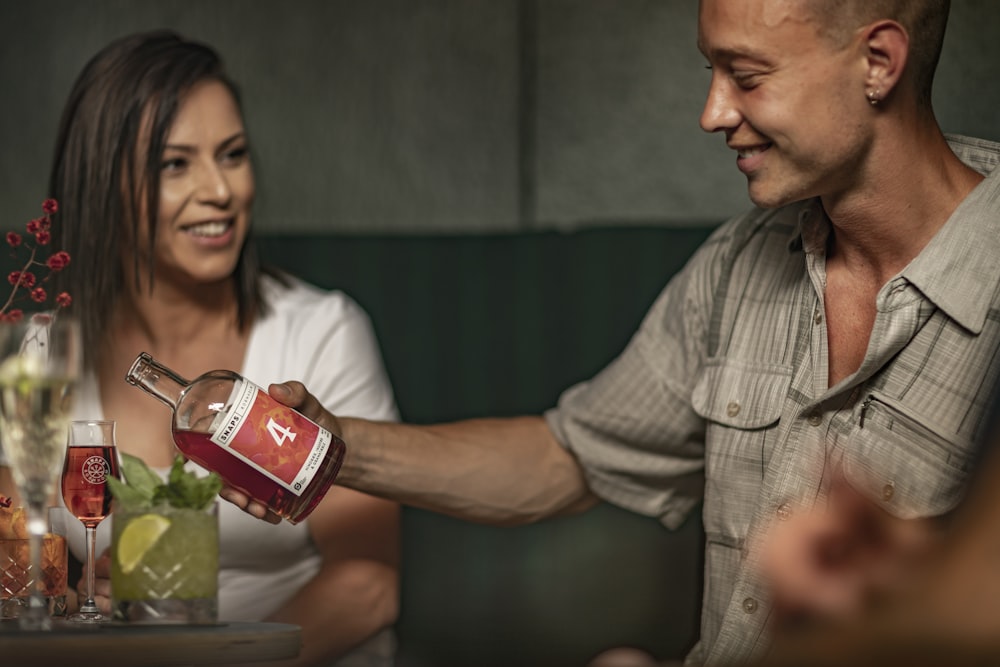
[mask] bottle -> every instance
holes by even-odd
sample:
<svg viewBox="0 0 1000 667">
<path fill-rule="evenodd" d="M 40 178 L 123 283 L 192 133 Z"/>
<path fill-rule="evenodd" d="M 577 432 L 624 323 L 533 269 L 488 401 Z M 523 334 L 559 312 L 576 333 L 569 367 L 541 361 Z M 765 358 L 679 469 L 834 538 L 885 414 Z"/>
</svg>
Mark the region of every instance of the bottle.
<svg viewBox="0 0 1000 667">
<path fill-rule="evenodd" d="M 143 352 L 135 360 L 126 377 L 127 382 L 144 390 L 173 409 L 172 434 L 179 451 L 206 469 L 217 472 L 225 483 L 261 503 L 292 524 L 302 521 L 316 506 L 332 484 L 343 461 L 345 446 L 342 440 L 296 411 L 272 399 L 267 392 L 235 372 L 224 370 L 208 371 L 192 381 L 184 379 Z"/>
</svg>

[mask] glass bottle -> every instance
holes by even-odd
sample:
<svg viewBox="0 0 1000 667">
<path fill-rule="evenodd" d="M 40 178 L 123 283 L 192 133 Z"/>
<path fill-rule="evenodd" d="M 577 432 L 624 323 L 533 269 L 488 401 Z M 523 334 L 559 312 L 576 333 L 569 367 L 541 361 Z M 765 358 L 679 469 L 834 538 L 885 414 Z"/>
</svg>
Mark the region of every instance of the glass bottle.
<svg viewBox="0 0 1000 667">
<path fill-rule="evenodd" d="M 212 370 L 188 382 L 143 351 L 135 360 L 125 379 L 159 399 L 173 410 L 172 433 L 176 445 L 183 454 L 203 467 L 219 474 L 227 485 L 238 489 L 292 523 L 299 523 L 314 509 L 330 487 L 343 461 L 345 446 L 342 440 L 296 411 L 272 399 L 267 392 L 237 373 L 226 370 Z"/>
</svg>

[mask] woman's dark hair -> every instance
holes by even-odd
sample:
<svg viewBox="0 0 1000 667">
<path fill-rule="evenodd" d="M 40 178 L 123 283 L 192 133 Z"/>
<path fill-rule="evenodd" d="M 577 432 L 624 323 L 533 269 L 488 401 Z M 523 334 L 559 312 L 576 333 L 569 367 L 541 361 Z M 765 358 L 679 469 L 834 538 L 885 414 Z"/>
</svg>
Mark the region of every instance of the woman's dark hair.
<svg viewBox="0 0 1000 667">
<path fill-rule="evenodd" d="M 142 255 L 148 256 L 149 285 L 152 289 L 153 254 L 160 189 L 160 164 L 167 136 L 183 98 L 194 85 L 207 79 L 223 83 L 241 108 L 238 87 L 225 75 L 219 55 L 209 46 L 185 39 L 171 31 L 154 31 L 125 36 L 107 45 L 86 64 L 73 86 L 60 121 L 49 185 L 49 195 L 59 201 L 60 224 L 53 226 L 52 247 L 66 250 L 72 258 L 69 267 L 54 276 L 56 291 L 69 290 L 74 300 L 74 312 L 81 322 L 88 369 L 94 367 L 101 345 L 101 333 L 111 320 L 112 310 L 125 289 L 121 258 L 132 256 L 137 279 Z M 245 330 L 254 315 L 266 308 L 259 285 L 260 268 L 252 238 L 248 235 L 235 269 L 239 329 Z M 141 236 L 138 229 L 143 212 L 148 212 L 149 233 Z M 148 239 L 149 248 L 138 248 L 139 239 Z"/>
</svg>

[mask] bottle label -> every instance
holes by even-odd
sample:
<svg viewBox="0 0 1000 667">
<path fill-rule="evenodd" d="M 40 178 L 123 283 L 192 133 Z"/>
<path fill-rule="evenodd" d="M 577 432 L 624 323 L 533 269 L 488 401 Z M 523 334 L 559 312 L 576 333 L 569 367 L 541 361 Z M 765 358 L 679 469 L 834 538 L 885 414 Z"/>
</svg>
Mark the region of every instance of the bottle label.
<svg viewBox="0 0 1000 667">
<path fill-rule="evenodd" d="M 225 448 L 265 475 L 296 495 L 300 495 L 309 485 L 323 462 L 332 440 L 330 432 L 273 399 L 253 383 L 243 380 L 234 387 L 229 409 L 210 438 L 213 443 Z"/>
</svg>

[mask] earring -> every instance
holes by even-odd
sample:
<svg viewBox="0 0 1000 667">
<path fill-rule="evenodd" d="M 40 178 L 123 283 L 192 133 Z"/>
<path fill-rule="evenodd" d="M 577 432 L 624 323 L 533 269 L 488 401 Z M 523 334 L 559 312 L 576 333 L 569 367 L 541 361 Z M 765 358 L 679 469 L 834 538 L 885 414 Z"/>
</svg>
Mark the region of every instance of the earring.
<svg viewBox="0 0 1000 667">
<path fill-rule="evenodd" d="M 867 92 L 866 96 L 871 106 L 877 106 L 880 101 L 880 89 L 876 89 L 875 91 L 871 91 Z"/>
</svg>

